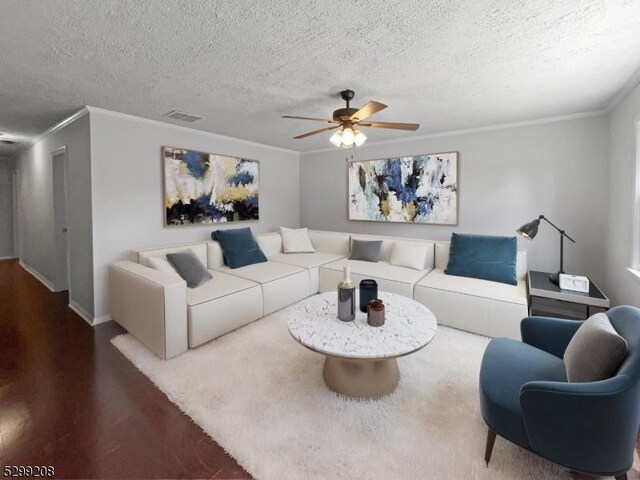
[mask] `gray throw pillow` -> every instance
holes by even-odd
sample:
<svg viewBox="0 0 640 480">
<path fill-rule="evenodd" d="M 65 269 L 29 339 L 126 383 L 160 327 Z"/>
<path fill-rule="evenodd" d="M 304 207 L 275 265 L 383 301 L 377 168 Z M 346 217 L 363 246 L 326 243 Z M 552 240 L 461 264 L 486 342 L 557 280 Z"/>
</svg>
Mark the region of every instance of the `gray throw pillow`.
<svg viewBox="0 0 640 480">
<path fill-rule="evenodd" d="M 568 345 L 563 358 L 569 382 L 589 382 L 607 379 L 614 375 L 619 366 L 625 358 L 628 352 L 628 346 L 626 340 L 618 334 L 604 313 L 597 313 L 584 321 L 571 340 Z"/>
<path fill-rule="evenodd" d="M 353 239 L 352 242 L 350 260 L 360 260 L 370 262 L 378 262 L 379 260 L 382 241 L 365 241 Z"/>
<path fill-rule="evenodd" d="M 189 288 L 195 288 L 201 285 L 205 282 L 213 278 L 210 272 L 205 267 L 194 252 L 190 249 L 180 252 L 166 254 L 167 260 L 177 272 L 186 282 Z"/>
</svg>

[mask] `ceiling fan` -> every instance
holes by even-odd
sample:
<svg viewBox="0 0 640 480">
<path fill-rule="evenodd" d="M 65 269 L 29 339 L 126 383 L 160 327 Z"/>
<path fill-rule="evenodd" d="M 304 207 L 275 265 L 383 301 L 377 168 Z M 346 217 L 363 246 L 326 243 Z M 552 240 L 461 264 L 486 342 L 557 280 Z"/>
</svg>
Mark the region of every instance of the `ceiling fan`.
<svg viewBox="0 0 640 480">
<path fill-rule="evenodd" d="M 419 128 L 420 124 L 387 122 L 365 121 L 364 120 L 387 107 L 387 105 L 374 101 L 370 101 L 363 107 L 359 109 L 350 107 L 350 103 L 355 95 L 355 91 L 346 89 L 340 92 L 340 96 L 346 103 L 346 108 L 341 108 L 334 111 L 332 119 L 283 115 L 282 118 L 296 119 L 318 121 L 335 124 L 331 126 L 312 131 L 293 137 L 295 139 L 302 139 L 320 133 L 336 129 L 340 129 L 330 138 L 330 142 L 338 147 L 349 148 L 362 145 L 366 140 L 366 136 L 358 129 L 362 127 L 383 128 L 401 130 L 415 131 Z"/>
</svg>

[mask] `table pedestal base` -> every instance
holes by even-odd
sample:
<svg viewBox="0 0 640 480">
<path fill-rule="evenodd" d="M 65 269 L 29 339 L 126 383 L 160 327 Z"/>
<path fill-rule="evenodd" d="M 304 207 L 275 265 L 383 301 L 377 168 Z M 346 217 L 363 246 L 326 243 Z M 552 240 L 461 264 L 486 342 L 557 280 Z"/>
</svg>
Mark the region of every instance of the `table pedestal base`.
<svg viewBox="0 0 640 480">
<path fill-rule="evenodd" d="M 323 376 L 325 383 L 331 390 L 349 397 L 364 398 L 379 398 L 394 391 L 399 381 L 399 370 L 396 358 L 375 360 L 349 359 L 327 355 L 324 362 Z"/>
</svg>

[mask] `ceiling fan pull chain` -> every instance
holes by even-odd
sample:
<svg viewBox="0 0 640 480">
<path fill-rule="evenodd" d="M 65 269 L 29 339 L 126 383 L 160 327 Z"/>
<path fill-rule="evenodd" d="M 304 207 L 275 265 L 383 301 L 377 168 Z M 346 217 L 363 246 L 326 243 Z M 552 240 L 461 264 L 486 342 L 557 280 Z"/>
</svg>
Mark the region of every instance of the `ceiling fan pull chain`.
<svg viewBox="0 0 640 480">
<path fill-rule="evenodd" d="M 349 148 L 351 159 L 351 161 L 353 161 L 353 157 L 354 147 L 353 145 Z M 349 154 L 347 151 L 347 154 L 345 158 L 345 162 L 348 163 L 349 163 Z"/>
</svg>

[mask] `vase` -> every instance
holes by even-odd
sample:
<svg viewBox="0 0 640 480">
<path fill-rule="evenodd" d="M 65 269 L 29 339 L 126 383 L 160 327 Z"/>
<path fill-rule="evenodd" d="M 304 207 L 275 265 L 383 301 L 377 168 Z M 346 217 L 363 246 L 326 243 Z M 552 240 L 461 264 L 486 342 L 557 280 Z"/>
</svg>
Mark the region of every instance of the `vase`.
<svg viewBox="0 0 640 480">
<path fill-rule="evenodd" d="M 376 281 L 372 279 L 365 279 L 360 282 L 359 287 L 359 307 L 361 312 L 367 313 L 369 301 L 378 297 L 378 286 Z"/>
<path fill-rule="evenodd" d="M 355 318 L 355 286 L 350 277 L 350 267 L 345 266 L 343 272 L 343 280 L 339 283 L 337 288 L 338 298 L 338 318 L 343 321 L 353 321 Z"/>
</svg>

